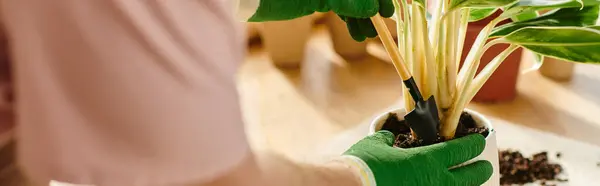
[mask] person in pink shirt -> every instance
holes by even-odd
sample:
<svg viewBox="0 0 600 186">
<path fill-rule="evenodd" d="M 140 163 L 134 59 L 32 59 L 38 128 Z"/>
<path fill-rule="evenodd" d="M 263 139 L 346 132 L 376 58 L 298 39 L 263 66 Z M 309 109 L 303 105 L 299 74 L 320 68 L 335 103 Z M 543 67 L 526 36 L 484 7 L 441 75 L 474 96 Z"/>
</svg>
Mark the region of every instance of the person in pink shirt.
<svg viewBox="0 0 600 186">
<path fill-rule="evenodd" d="M 353 37 L 358 42 L 376 35 L 368 18 L 378 13 L 389 18 L 394 12 L 391 0 L 246 0 L 238 1 L 214 0 L 4 0 L 0 5 L 6 37 L 9 43 L 12 79 L 15 97 L 14 108 L 17 124 L 18 164 L 30 184 L 35 185 L 161 186 L 203 185 L 208 186 L 256 186 L 335 185 L 339 186 L 368 185 L 479 185 L 491 176 L 491 165 L 484 161 L 453 170 L 447 168 L 479 155 L 485 144 L 482 136 L 473 136 L 429 147 L 403 150 L 390 147 L 394 137 L 389 131 L 383 131 L 359 141 L 338 158 L 327 163 L 318 165 L 294 162 L 268 152 L 258 152 L 249 147 L 244 130 L 235 82 L 237 68 L 244 56 L 245 47 L 239 20 L 256 22 L 292 19 L 318 12 L 334 11 L 346 22 Z"/>
</svg>

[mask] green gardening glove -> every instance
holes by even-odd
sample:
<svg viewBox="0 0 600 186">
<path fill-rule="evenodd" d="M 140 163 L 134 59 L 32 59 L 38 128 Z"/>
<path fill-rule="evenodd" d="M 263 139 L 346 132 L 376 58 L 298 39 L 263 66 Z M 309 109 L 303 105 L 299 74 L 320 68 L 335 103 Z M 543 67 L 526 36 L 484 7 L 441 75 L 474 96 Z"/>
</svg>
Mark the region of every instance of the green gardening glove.
<svg viewBox="0 0 600 186">
<path fill-rule="evenodd" d="M 380 131 L 377 133 L 367 137 L 357 143 L 344 153 L 345 157 L 362 170 L 362 180 L 367 184 L 381 186 L 474 186 L 483 184 L 491 177 L 493 170 L 490 162 L 483 160 L 461 167 L 453 169 L 449 168 L 465 162 L 477 156 L 482 153 L 485 146 L 485 140 L 482 135 L 477 134 L 455 139 L 450 141 L 427 146 L 407 149 L 403 149 L 392 147 L 394 141 L 394 137 L 392 133 L 388 131 Z"/>
<path fill-rule="evenodd" d="M 394 13 L 394 8 L 392 0 L 260 0 L 259 6 L 255 13 L 248 21 L 253 22 L 259 22 L 285 20 L 293 19 L 312 14 L 315 12 L 323 12 L 332 11 L 338 15 L 346 23 L 350 33 L 354 40 L 359 41 L 364 41 L 367 37 L 370 38 L 377 36 L 377 33 L 370 19 L 370 18 L 378 13 L 383 17 L 391 17 Z"/>
</svg>

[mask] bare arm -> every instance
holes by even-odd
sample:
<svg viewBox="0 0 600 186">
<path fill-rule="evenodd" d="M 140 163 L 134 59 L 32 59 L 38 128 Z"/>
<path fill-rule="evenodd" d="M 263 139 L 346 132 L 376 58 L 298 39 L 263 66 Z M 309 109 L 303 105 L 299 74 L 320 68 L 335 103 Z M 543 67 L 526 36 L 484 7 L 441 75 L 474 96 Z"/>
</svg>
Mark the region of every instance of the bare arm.
<svg viewBox="0 0 600 186">
<path fill-rule="evenodd" d="M 243 60 L 243 44 L 232 13 L 233 7 L 221 0 L 176 1 L 142 0 L 123 1 L 119 0 L 88 1 L 72 0 L 53 2 L 42 0 L 2 1 L 2 12 L 11 41 L 16 67 L 20 133 L 19 160 L 25 175 L 33 182 L 44 184 L 51 180 L 78 184 L 147 186 L 156 185 L 189 185 L 226 186 L 249 185 L 255 186 L 334 185 L 354 185 L 356 179 L 350 170 L 338 164 L 314 165 L 296 163 L 268 153 L 252 153 L 247 146 L 236 92 L 235 75 L 237 64 Z"/>
<path fill-rule="evenodd" d="M 340 186 L 360 186 L 360 180 L 355 171 L 355 169 L 343 163 L 334 161 L 319 165 L 309 164 L 305 164 L 293 162 L 281 156 L 266 152 L 263 152 L 253 157 L 249 157 L 243 160 L 239 165 L 229 172 L 209 183 L 204 184 L 201 186 L 228 186 L 251 185 L 278 186 L 282 185 L 289 186 L 327 186 L 331 185 Z"/>
</svg>

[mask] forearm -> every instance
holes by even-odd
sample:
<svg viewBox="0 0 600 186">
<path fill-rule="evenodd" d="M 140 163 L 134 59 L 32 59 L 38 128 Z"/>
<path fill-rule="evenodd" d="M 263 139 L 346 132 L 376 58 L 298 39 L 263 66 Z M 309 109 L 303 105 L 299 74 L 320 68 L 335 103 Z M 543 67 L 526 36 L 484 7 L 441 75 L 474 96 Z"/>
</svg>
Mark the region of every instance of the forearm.
<svg viewBox="0 0 600 186">
<path fill-rule="evenodd" d="M 279 186 L 283 185 L 290 186 L 325 186 L 329 185 L 360 186 L 360 180 L 354 169 L 344 163 L 334 162 L 330 162 L 319 165 L 294 162 L 283 157 L 267 152 L 257 154 L 253 157 L 248 157 L 235 168 L 228 173 L 210 183 L 205 184 L 201 186 L 227 186 L 250 185 Z"/>
</svg>

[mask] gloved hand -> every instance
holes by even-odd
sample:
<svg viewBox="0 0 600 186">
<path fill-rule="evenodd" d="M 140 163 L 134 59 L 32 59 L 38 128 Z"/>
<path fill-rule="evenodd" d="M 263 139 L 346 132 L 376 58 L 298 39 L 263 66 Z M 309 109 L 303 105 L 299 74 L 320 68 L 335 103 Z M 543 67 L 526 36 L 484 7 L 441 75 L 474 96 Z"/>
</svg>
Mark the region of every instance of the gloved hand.
<svg viewBox="0 0 600 186">
<path fill-rule="evenodd" d="M 383 17 L 391 17 L 394 13 L 394 8 L 392 0 L 260 0 L 259 6 L 254 15 L 247 21 L 254 22 L 258 22 L 284 20 L 288 20 L 312 14 L 315 12 L 323 12 L 332 11 L 338 15 L 346 23 L 350 33 L 354 40 L 359 41 L 364 41 L 367 37 L 371 38 L 377 36 L 377 33 L 370 19 L 370 18 L 378 13 Z"/>
<path fill-rule="evenodd" d="M 394 141 L 394 137 L 392 133 L 388 131 L 380 131 L 377 133 L 367 137 L 357 143 L 344 153 L 349 159 L 353 159 L 352 164 L 362 168 L 363 172 L 363 179 L 372 184 L 376 183 L 377 186 L 402 186 L 406 185 L 415 186 L 432 186 L 436 185 L 453 186 L 470 186 L 481 185 L 491 177 L 493 170 L 490 162 L 483 160 L 459 168 L 449 169 L 449 168 L 465 162 L 473 158 L 482 153 L 485 146 L 485 140 L 482 135 L 477 134 L 455 139 L 450 141 L 417 148 L 403 149 L 391 147 Z"/>
</svg>

